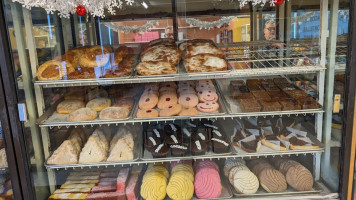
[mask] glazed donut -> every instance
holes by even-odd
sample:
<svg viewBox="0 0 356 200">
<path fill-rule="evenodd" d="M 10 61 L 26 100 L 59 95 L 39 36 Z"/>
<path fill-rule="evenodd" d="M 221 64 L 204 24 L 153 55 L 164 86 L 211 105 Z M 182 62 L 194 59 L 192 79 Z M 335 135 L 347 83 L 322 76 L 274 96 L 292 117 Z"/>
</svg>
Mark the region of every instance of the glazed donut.
<svg viewBox="0 0 356 200">
<path fill-rule="evenodd" d="M 110 59 L 111 48 L 98 46 L 94 46 L 94 47 L 89 48 L 85 53 L 80 56 L 79 61 L 79 65 L 84 68 L 90 68 L 101 67 L 107 64 Z"/>
<path fill-rule="evenodd" d="M 75 71 L 71 63 L 63 61 L 61 62 L 56 60 L 52 60 L 46 62 L 39 67 L 37 72 L 38 80 L 44 80 L 42 81 L 51 80 L 59 80 L 61 79 L 68 74 L 74 71 Z"/>
</svg>

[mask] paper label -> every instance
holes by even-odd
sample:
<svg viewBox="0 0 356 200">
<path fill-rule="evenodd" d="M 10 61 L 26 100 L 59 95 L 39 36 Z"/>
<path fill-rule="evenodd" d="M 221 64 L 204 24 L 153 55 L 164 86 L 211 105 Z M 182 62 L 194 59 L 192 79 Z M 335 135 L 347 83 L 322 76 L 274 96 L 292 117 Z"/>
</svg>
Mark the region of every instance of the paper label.
<svg viewBox="0 0 356 200">
<path fill-rule="evenodd" d="M 248 131 L 252 134 L 256 136 L 260 136 L 260 133 L 258 129 L 245 129 Z"/>
<path fill-rule="evenodd" d="M 310 145 L 314 143 L 309 139 L 311 138 L 305 137 L 297 137 L 298 140 L 301 140 L 305 142 L 310 144 Z"/>
<path fill-rule="evenodd" d="M 186 126 L 187 125 L 194 128 L 197 126 L 195 125 L 190 122 L 186 122 Z"/>
<path fill-rule="evenodd" d="M 173 135 L 169 136 L 171 137 L 174 142 L 174 143 L 178 143 L 178 142 L 177 138 Z"/>
<path fill-rule="evenodd" d="M 252 125 L 257 127 L 258 123 L 257 125 L 257 118 L 252 118 L 250 117 L 247 121 Z"/>
<path fill-rule="evenodd" d="M 209 127 L 214 129 L 218 129 L 218 127 L 208 124 L 204 124 L 204 126 Z"/>
<path fill-rule="evenodd" d="M 339 94 L 335 94 L 334 96 L 334 100 L 333 113 L 339 113 L 340 109 L 340 103 L 341 95 Z"/>
<path fill-rule="evenodd" d="M 201 133 L 198 133 L 199 137 L 203 140 L 205 140 L 205 136 Z"/>
<path fill-rule="evenodd" d="M 251 136 L 245 138 L 239 141 L 238 140 L 239 146 L 241 146 L 241 142 L 248 142 L 256 140 L 256 136 L 255 135 L 251 135 Z"/>
<path fill-rule="evenodd" d="M 306 137 L 307 136 L 307 132 L 296 129 L 290 127 L 286 127 L 287 130 L 298 135 L 299 136 Z"/>
<path fill-rule="evenodd" d="M 151 137 L 149 137 L 150 142 L 151 141 L 154 146 L 156 146 L 156 141 Z"/>
<path fill-rule="evenodd" d="M 158 130 L 157 129 L 153 129 L 153 131 L 156 135 L 159 139 L 160 138 L 160 134 Z"/>
<path fill-rule="evenodd" d="M 215 130 L 211 131 L 217 135 L 217 136 L 222 137 L 222 135 L 219 131 Z"/>
<path fill-rule="evenodd" d="M 171 128 L 175 133 L 177 130 L 177 129 L 174 124 L 170 123 L 171 124 L 169 124 Z"/>
<path fill-rule="evenodd" d="M 191 133 L 185 128 L 183 128 L 183 132 L 186 136 L 190 137 L 191 135 Z"/>
<path fill-rule="evenodd" d="M 195 143 L 197 147 L 198 150 L 201 150 L 201 145 L 199 140 L 195 141 Z"/>
<path fill-rule="evenodd" d="M 264 132 L 264 136 L 269 135 L 273 135 L 273 130 L 271 126 L 267 126 L 269 127 L 262 127 L 262 129 Z"/>
</svg>

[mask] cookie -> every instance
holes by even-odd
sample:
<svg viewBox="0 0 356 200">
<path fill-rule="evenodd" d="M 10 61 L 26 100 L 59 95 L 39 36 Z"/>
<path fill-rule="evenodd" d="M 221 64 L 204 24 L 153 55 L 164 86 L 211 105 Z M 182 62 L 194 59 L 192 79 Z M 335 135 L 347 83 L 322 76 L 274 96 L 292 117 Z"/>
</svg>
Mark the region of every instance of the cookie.
<svg viewBox="0 0 356 200">
<path fill-rule="evenodd" d="M 157 110 L 153 109 L 138 109 L 136 116 L 138 118 L 143 118 L 158 117 L 159 114 Z"/>
<path fill-rule="evenodd" d="M 81 108 L 77 110 L 70 113 L 68 117 L 68 121 L 89 121 L 94 120 L 97 116 L 97 112 L 94 110 L 90 108 Z"/>
<path fill-rule="evenodd" d="M 202 85 L 209 85 L 214 87 L 214 85 L 212 81 L 208 79 L 206 80 L 201 80 L 197 81 L 197 85 L 201 86 Z"/>
<path fill-rule="evenodd" d="M 161 96 L 160 95 L 157 106 L 159 109 L 163 109 L 169 106 L 177 104 L 178 102 L 177 96 L 173 94 L 165 94 Z"/>
<path fill-rule="evenodd" d="M 129 114 L 130 110 L 124 107 L 107 107 L 100 112 L 99 117 L 102 120 L 122 119 L 127 117 Z"/>
<path fill-rule="evenodd" d="M 216 92 L 216 90 L 214 86 L 208 85 L 197 85 L 196 88 L 195 88 L 197 92 L 199 92 L 205 90 L 211 90 Z"/>
<path fill-rule="evenodd" d="M 158 85 L 160 85 L 160 87 L 169 87 L 177 89 L 178 87 L 176 83 L 174 82 L 162 82 Z"/>
<path fill-rule="evenodd" d="M 86 107 L 93 109 L 98 112 L 110 106 L 111 104 L 111 100 L 108 98 L 97 98 L 90 100 L 86 105 Z"/>
<path fill-rule="evenodd" d="M 200 112 L 203 112 L 208 113 L 217 111 L 219 108 L 219 104 L 216 102 L 206 102 L 204 103 L 199 103 L 197 106 L 197 107 Z"/>
<path fill-rule="evenodd" d="M 197 96 L 193 94 L 189 94 L 188 93 L 180 95 L 178 102 L 183 108 L 192 108 L 196 106 L 199 102 L 199 101 Z"/>
<path fill-rule="evenodd" d="M 159 89 L 155 90 L 152 88 L 146 88 L 143 93 L 142 95 L 149 94 L 154 94 L 158 96 L 159 94 L 158 90 Z"/>
<path fill-rule="evenodd" d="M 194 108 L 182 108 L 181 112 L 177 115 L 181 116 L 187 116 L 194 115 L 198 115 L 198 111 L 193 107 Z"/>
<path fill-rule="evenodd" d="M 216 102 L 218 100 L 218 96 L 216 92 L 212 90 L 204 90 L 199 92 L 198 93 L 199 101 L 204 102 Z"/>
<path fill-rule="evenodd" d="M 193 81 L 181 81 L 183 82 L 179 82 L 178 85 L 179 88 L 184 87 L 189 87 L 187 86 L 192 87 L 194 88 L 195 86 L 195 82 Z"/>
<path fill-rule="evenodd" d="M 177 115 L 181 112 L 182 108 L 182 106 L 178 104 L 174 104 L 176 105 L 171 105 L 169 106 L 164 109 L 160 110 L 159 115 L 161 117 L 165 117 Z"/>
<path fill-rule="evenodd" d="M 158 91 L 159 89 L 159 84 L 157 83 L 148 83 L 150 84 L 145 84 L 145 89 L 150 89 Z"/>
<path fill-rule="evenodd" d="M 179 94 L 187 93 L 196 94 L 196 92 L 194 88 L 192 87 L 180 87 L 177 91 L 178 95 Z"/>
<path fill-rule="evenodd" d="M 151 109 L 155 107 L 157 105 L 158 101 L 158 96 L 155 94 L 151 93 L 149 94 L 145 94 L 141 95 L 139 102 L 139 108 L 142 109 Z"/>
<path fill-rule="evenodd" d="M 159 90 L 160 93 L 169 92 L 171 92 L 176 93 L 176 89 L 172 87 L 161 87 Z"/>
</svg>

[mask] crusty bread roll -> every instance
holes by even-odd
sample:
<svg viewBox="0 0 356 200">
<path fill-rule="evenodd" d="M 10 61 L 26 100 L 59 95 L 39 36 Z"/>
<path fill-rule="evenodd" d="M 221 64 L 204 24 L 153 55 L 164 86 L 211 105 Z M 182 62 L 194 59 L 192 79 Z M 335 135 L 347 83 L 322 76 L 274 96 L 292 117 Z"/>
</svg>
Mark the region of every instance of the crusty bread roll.
<svg viewBox="0 0 356 200">
<path fill-rule="evenodd" d="M 97 99 L 93 99 L 88 102 L 86 106 L 88 108 L 90 108 L 94 110 L 99 112 L 108 107 L 111 105 L 111 100 L 108 98 L 95 98 Z"/>
<path fill-rule="evenodd" d="M 44 81 L 55 80 L 59 80 L 63 78 L 66 75 L 74 71 L 74 69 L 70 62 L 62 62 L 55 60 L 51 60 L 46 62 L 39 67 L 37 72 L 38 80 Z"/>
<path fill-rule="evenodd" d="M 81 108 L 77 110 L 70 113 L 68 117 L 68 121 L 89 121 L 94 120 L 97 116 L 97 112 L 94 110 L 90 108 Z"/>
<path fill-rule="evenodd" d="M 86 107 L 85 106 L 84 102 L 83 102 L 79 100 L 65 100 L 61 102 L 57 105 L 57 112 L 61 114 L 68 114 L 78 109 L 82 108 Z"/>
</svg>

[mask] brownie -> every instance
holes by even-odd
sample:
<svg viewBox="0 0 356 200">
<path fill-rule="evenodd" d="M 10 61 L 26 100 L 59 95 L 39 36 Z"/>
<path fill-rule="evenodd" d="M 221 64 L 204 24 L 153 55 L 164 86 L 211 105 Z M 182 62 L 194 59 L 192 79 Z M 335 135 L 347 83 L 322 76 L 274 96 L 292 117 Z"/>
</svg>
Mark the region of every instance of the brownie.
<svg viewBox="0 0 356 200">
<path fill-rule="evenodd" d="M 262 111 L 266 112 L 271 111 L 280 111 L 282 110 L 282 106 L 281 105 L 278 101 L 268 100 L 259 100 L 259 101 L 262 106 Z"/>
<path fill-rule="evenodd" d="M 254 94 L 255 99 L 262 100 L 260 99 L 267 100 L 271 100 L 271 98 L 266 91 L 252 91 L 253 96 Z"/>
<path fill-rule="evenodd" d="M 280 91 L 267 91 L 268 94 L 271 98 L 271 100 L 284 100 L 290 98 L 286 96 L 284 92 L 283 94 L 283 92 L 279 90 Z"/>
<path fill-rule="evenodd" d="M 155 137 L 149 137 L 145 140 L 145 144 L 144 144 L 146 148 L 150 151 L 152 150 L 152 148 L 162 143 L 160 139 Z"/>
<path fill-rule="evenodd" d="M 146 132 L 146 139 L 148 139 L 148 137 L 154 137 L 161 140 L 162 141 L 164 141 L 166 135 L 164 131 L 162 129 L 158 129 L 154 128 Z"/>
<path fill-rule="evenodd" d="M 212 143 L 212 148 L 214 153 L 227 153 L 229 150 L 229 146 L 230 146 L 228 142 L 227 141 L 222 139 L 212 138 L 211 145 Z"/>
<path fill-rule="evenodd" d="M 167 136 L 165 140 L 165 142 L 168 146 L 176 144 L 182 144 L 182 137 L 180 137 L 173 135 L 169 135 L 171 136 Z"/>
<path fill-rule="evenodd" d="M 283 83 L 281 84 L 277 84 L 277 85 L 281 90 L 286 91 L 292 90 L 296 90 L 296 88 L 293 84 L 289 83 Z"/>
<path fill-rule="evenodd" d="M 254 91 L 264 91 L 263 87 L 260 85 L 248 85 L 248 87 L 249 91 L 253 92 Z"/>
<path fill-rule="evenodd" d="M 254 85 L 259 85 L 260 84 L 260 80 L 258 79 L 248 79 L 246 82 L 246 83 L 248 87 Z"/>
<path fill-rule="evenodd" d="M 212 138 L 223 139 L 225 139 L 225 134 L 221 132 L 218 130 L 214 130 L 216 129 L 212 130 Z"/>
<path fill-rule="evenodd" d="M 273 80 L 274 79 L 264 79 L 260 80 L 261 85 L 267 85 L 265 84 L 270 85 L 274 85 L 275 84 Z"/>
<path fill-rule="evenodd" d="M 172 145 L 170 146 L 171 150 L 171 154 L 174 156 L 184 156 L 187 152 L 188 151 L 188 147 L 185 145 Z"/>
<path fill-rule="evenodd" d="M 293 99 L 287 99 L 283 100 L 279 100 L 279 102 L 282 106 L 282 110 L 300 110 L 301 108 L 301 107 L 297 101 Z"/>
<path fill-rule="evenodd" d="M 260 112 L 262 108 L 258 101 L 254 99 L 240 99 L 239 102 L 240 108 L 242 111 L 243 112 Z"/>
<path fill-rule="evenodd" d="M 309 96 L 309 97 L 301 99 L 299 99 L 297 100 L 300 105 L 301 105 L 302 109 L 316 109 L 320 108 L 320 106 L 313 98 Z"/>
<path fill-rule="evenodd" d="M 192 135 L 192 139 L 195 140 L 200 140 L 201 142 L 205 142 L 205 143 L 209 142 L 206 132 L 202 132 L 200 131 L 199 133 L 199 130 L 196 134 Z"/>
<path fill-rule="evenodd" d="M 199 141 L 201 140 L 193 140 L 191 144 L 191 151 L 193 156 L 202 155 L 204 155 L 206 153 L 207 149 L 207 144 L 204 142 Z"/>
<path fill-rule="evenodd" d="M 166 145 L 162 144 L 160 144 L 153 148 L 151 152 L 153 157 L 156 158 L 161 158 L 166 157 L 167 153 L 168 155 L 169 149 Z"/>
<path fill-rule="evenodd" d="M 267 92 L 270 91 L 279 92 L 280 91 L 279 87 L 275 86 L 277 85 L 271 84 L 263 84 L 262 86 Z"/>
<path fill-rule="evenodd" d="M 275 84 L 284 83 L 288 83 L 288 80 L 285 78 L 274 78 L 273 81 Z"/>
<path fill-rule="evenodd" d="M 177 136 L 181 134 L 181 129 L 178 125 L 171 123 L 167 124 L 164 128 L 164 132 L 165 130 L 166 134 L 171 135 L 175 135 Z"/>
<path fill-rule="evenodd" d="M 189 143 L 191 138 L 192 134 L 196 132 L 191 130 L 196 130 L 194 129 L 184 127 L 183 129 L 182 127 L 183 142 L 185 143 Z"/>
<path fill-rule="evenodd" d="M 237 86 L 235 87 L 244 86 L 245 85 L 244 81 L 240 80 L 231 80 L 230 83 L 231 86 Z"/>
<path fill-rule="evenodd" d="M 249 93 L 231 93 L 232 97 L 231 95 L 232 99 L 253 99 L 255 98 L 252 93 L 248 92 Z"/>
</svg>

